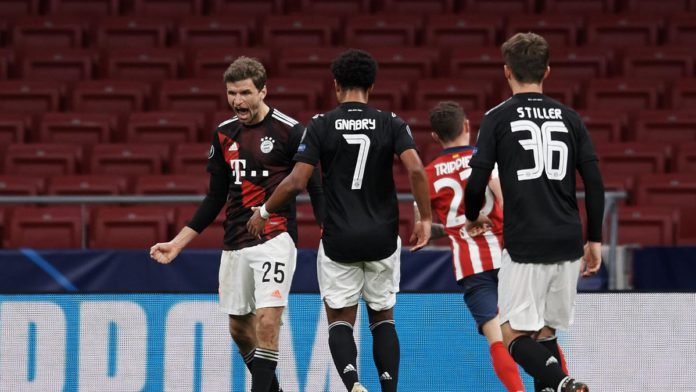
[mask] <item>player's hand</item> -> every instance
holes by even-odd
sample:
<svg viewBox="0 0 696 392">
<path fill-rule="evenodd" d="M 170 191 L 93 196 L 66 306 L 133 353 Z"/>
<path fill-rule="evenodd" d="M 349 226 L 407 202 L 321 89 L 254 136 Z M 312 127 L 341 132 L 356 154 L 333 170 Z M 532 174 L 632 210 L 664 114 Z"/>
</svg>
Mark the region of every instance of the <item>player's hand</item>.
<svg viewBox="0 0 696 392">
<path fill-rule="evenodd" d="M 601 264 L 601 242 L 587 242 L 584 247 L 584 253 L 583 257 L 581 261 L 581 272 L 583 277 L 591 276 L 595 274 L 599 271 Z"/>
<path fill-rule="evenodd" d="M 487 231 L 491 230 L 492 226 L 492 223 L 488 216 L 480 213 L 476 221 L 467 221 L 465 226 L 468 234 L 472 237 L 476 236 L 481 235 Z"/>
<path fill-rule="evenodd" d="M 431 235 L 431 231 L 432 221 L 428 220 L 422 220 L 417 222 L 414 226 L 414 230 L 412 234 L 410 239 L 410 243 L 414 244 L 411 248 L 411 252 L 415 252 L 421 249 L 428 244 Z"/>
<path fill-rule="evenodd" d="M 261 238 L 266 222 L 266 220 L 262 218 L 259 211 L 260 207 L 251 207 L 253 213 L 251 217 L 248 221 L 246 226 L 250 234 L 257 238 Z"/>
<path fill-rule="evenodd" d="M 164 264 L 168 264 L 175 259 L 180 252 L 181 252 L 182 248 L 176 245 L 170 241 L 171 242 L 159 243 L 152 246 L 149 253 L 151 258 L 159 263 Z"/>
</svg>

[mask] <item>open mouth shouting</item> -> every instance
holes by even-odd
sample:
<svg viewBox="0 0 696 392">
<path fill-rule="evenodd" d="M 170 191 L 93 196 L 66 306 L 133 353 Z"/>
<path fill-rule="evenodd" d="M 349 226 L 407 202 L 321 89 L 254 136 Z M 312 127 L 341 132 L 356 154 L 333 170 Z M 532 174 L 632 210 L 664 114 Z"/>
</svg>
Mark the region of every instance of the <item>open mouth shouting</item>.
<svg viewBox="0 0 696 392">
<path fill-rule="evenodd" d="M 242 123 L 244 123 L 248 122 L 252 119 L 253 115 L 250 109 L 249 108 L 241 107 L 235 107 L 234 110 L 237 116 Z"/>
</svg>

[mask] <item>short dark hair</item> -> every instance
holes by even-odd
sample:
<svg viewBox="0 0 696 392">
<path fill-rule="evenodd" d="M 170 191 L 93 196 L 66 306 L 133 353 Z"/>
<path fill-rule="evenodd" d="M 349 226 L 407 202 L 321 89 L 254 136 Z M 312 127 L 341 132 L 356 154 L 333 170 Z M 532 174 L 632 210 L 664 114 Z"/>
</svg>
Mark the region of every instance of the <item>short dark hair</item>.
<svg viewBox="0 0 696 392">
<path fill-rule="evenodd" d="M 462 107 L 457 103 L 453 101 L 441 101 L 430 110 L 429 118 L 431 127 L 442 141 L 449 142 L 457 138 L 461 133 L 463 129 L 463 124 L 466 116 Z"/>
<path fill-rule="evenodd" d="M 513 75 L 518 82 L 525 83 L 542 83 L 549 61 L 549 46 L 546 40 L 542 36 L 529 32 L 527 33 L 518 33 L 513 36 L 503 43 L 501 48 L 502 54 L 506 64 L 510 69 Z"/>
<path fill-rule="evenodd" d="M 367 52 L 360 50 L 351 49 L 338 56 L 332 63 L 331 70 L 334 78 L 341 87 L 347 89 L 357 88 L 367 90 L 374 84 L 378 67 L 374 58 Z"/>
<path fill-rule="evenodd" d="M 266 84 L 267 76 L 266 71 L 262 63 L 257 59 L 244 56 L 240 56 L 231 63 L 225 72 L 223 77 L 224 83 L 242 81 L 240 80 L 251 79 L 256 88 L 260 91 Z"/>
</svg>

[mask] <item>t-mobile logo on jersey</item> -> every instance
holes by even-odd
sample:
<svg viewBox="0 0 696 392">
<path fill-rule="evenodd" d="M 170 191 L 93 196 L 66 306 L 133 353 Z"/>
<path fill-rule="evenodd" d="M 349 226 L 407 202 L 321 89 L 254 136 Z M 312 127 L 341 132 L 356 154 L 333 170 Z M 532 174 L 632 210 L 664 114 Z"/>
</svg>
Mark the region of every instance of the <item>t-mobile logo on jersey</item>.
<svg viewBox="0 0 696 392">
<path fill-rule="evenodd" d="M 246 159 L 231 159 L 230 162 L 232 172 L 235 178 L 235 185 L 242 185 L 241 178 L 243 177 L 247 177 L 246 164 Z M 248 174 L 249 177 L 259 177 L 257 176 L 265 177 L 269 176 L 269 170 L 259 170 L 261 171 L 254 170 L 250 170 Z"/>
</svg>

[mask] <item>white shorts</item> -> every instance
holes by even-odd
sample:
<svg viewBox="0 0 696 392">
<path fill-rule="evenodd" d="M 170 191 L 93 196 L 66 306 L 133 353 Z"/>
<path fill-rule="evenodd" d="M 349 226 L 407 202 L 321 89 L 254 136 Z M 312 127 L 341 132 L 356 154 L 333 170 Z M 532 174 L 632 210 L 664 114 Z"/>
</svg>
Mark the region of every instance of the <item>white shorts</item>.
<svg viewBox="0 0 696 392">
<path fill-rule="evenodd" d="M 320 242 L 317 258 L 317 272 L 319 286 L 322 298 L 331 309 L 340 309 L 356 305 L 361 295 L 368 306 L 375 311 L 380 311 L 392 308 L 396 302 L 396 294 L 399 290 L 401 241 L 397 236 L 397 249 L 393 254 L 386 258 L 378 261 L 342 263 L 331 260 L 324 252 L 323 243 Z"/>
<path fill-rule="evenodd" d="M 499 280 L 498 291 L 500 318 L 500 323 L 509 322 L 513 329 L 519 331 L 537 331 L 546 326 L 556 329 L 567 330 L 573 320 L 577 285 L 580 269 L 580 259 L 549 264 L 519 263 L 513 261 L 505 249 L 502 255 L 501 266 L 498 276 Z"/>
<path fill-rule="evenodd" d="M 296 263 L 296 246 L 288 233 L 283 233 L 261 244 L 238 250 L 222 252 L 219 274 L 219 308 L 222 312 L 232 315 L 244 315 L 254 312 L 257 308 L 276 307 L 282 307 L 286 306 Z"/>
</svg>

